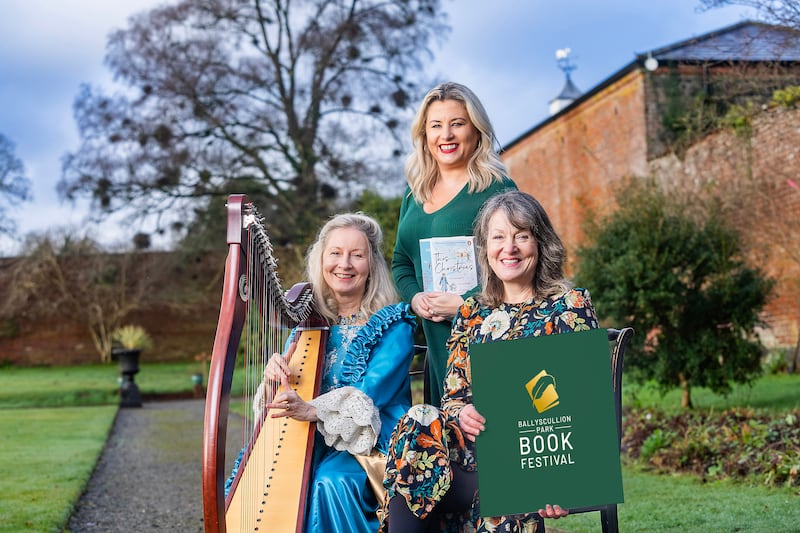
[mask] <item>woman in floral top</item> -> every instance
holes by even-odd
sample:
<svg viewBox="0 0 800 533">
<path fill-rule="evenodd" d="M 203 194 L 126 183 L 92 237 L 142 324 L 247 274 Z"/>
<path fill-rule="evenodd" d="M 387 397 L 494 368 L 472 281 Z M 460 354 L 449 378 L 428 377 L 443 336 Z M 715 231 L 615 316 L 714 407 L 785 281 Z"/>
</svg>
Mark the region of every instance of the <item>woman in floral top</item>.
<svg viewBox="0 0 800 533">
<path fill-rule="evenodd" d="M 536 514 L 480 518 L 474 445 L 475 438 L 485 427 L 486 421 L 472 405 L 469 344 L 586 330 L 599 327 L 588 290 L 573 288 L 564 275 L 565 250 L 544 209 L 532 196 L 519 191 L 509 191 L 489 199 L 480 212 L 475 229 L 483 291 L 480 296 L 466 300 L 455 319 L 448 344 L 449 358 L 440 410 L 428 405 L 416 405 L 398 422 L 391 439 L 384 484 L 387 490 L 386 516 L 381 531 L 393 533 L 435 530 L 457 532 L 525 532 L 536 531 Z M 556 505 L 548 505 L 537 513 L 544 518 L 560 518 L 569 512 Z"/>
</svg>

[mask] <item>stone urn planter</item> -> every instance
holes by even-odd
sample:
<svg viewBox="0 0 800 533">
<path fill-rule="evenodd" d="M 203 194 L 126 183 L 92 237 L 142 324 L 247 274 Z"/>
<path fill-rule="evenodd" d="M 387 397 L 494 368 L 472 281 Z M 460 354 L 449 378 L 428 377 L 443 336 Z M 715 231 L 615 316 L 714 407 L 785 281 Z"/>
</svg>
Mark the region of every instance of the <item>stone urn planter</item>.
<svg viewBox="0 0 800 533">
<path fill-rule="evenodd" d="M 132 375 L 139 372 L 139 357 L 141 353 L 141 350 L 135 349 L 115 349 L 112 353 L 114 359 L 118 361 L 120 370 L 120 373 L 130 374 Z"/>
<path fill-rule="evenodd" d="M 139 358 L 142 351 L 152 346 L 152 341 L 148 333 L 141 326 L 128 325 L 116 329 L 112 334 L 112 339 L 116 346 L 112 351 L 112 357 L 118 361 L 121 379 L 120 388 L 120 407 L 141 407 L 142 403 L 139 389 L 134 380 L 134 375 L 139 372 Z"/>
<path fill-rule="evenodd" d="M 142 350 L 132 349 L 113 349 L 111 357 L 118 361 L 121 379 L 120 386 L 120 407 L 142 407 L 141 394 L 134 380 L 134 375 L 139 372 L 139 357 Z"/>
</svg>

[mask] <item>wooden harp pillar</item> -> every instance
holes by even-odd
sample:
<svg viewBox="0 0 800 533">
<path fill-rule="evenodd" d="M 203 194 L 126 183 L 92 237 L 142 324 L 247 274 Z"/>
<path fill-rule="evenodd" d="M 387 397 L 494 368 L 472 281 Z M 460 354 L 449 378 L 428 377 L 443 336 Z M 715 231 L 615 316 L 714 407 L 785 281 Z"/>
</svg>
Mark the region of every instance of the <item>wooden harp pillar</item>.
<svg viewBox="0 0 800 533">
<path fill-rule="evenodd" d="M 291 328 L 295 328 L 295 348 L 289 364 L 292 369 L 291 387 L 306 400 L 317 395 L 327 330 L 320 319 L 314 315 L 311 288 L 308 284 L 298 284 L 286 293 L 281 289 L 270 241 L 255 209 L 245 195 L 233 195 L 228 198 L 227 255 L 219 319 L 213 347 L 206 398 L 203 443 L 202 483 L 205 532 L 215 533 L 256 531 L 278 533 L 302 530 L 315 427 L 310 423 L 283 418 L 271 418 L 267 412 L 251 412 L 250 405 L 263 376 L 263 369 L 272 353 L 281 351 Z M 226 498 L 225 485 L 230 473 L 226 464 L 226 451 L 231 394 L 239 395 L 233 385 L 242 389 L 245 429 L 242 433 L 242 454 L 236 475 Z M 244 363 L 236 359 L 244 347 Z"/>
</svg>

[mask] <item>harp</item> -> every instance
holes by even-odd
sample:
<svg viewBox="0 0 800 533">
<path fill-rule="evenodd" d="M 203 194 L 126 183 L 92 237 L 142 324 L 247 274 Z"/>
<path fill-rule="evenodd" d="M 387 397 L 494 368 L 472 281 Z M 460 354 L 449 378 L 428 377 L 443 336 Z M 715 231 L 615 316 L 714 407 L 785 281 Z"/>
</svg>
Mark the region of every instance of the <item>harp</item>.
<svg viewBox="0 0 800 533">
<path fill-rule="evenodd" d="M 244 195 L 230 195 L 227 206 L 227 235 L 228 249 L 219 319 L 214 342 L 207 389 L 203 440 L 202 483 L 205 532 L 240 533 L 251 531 L 288 532 L 302 530 L 310 463 L 315 429 L 314 424 L 285 418 L 271 418 L 269 413 L 251 410 L 252 398 L 262 380 L 264 366 L 273 353 L 282 351 L 291 328 L 297 327 L 289 365 L 292 370 L 291 385 L 305 400 L 317 395 L 327 329 L 313 311 L 311 287 L 307 284 L 297 284 L 285 293 L 281 288 L 271 244 L 257 211 Z M 226 462 L 226 448 L 232 449 L 227 439 L 232 394 L 237 397 L 240 385 L 242 390 L 242 410 L 245 416 L 241 433 L 241 458 L 226 498 L 225 484 L 230 472 L 231 461 Z M 237 361 L 241 343 L 244 347 L 244 362 Z M 267 402 L 275 391 L 268 388 L 265 394 Z"/>
</svg>

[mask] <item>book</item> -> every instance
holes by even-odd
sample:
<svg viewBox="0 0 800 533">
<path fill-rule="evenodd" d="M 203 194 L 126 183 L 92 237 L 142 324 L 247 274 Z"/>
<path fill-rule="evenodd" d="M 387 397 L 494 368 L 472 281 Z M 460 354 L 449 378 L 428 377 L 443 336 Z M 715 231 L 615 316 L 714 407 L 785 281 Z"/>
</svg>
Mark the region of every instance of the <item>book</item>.
<svg viewBox="0 0 800 533">
<path fill-rule="evenodd" d="M 495 516 L 535 512 L 549 503 L 569 508 L 605 505 L 623 502 L 621 470 L 607 331 L 602 329 L 469 345 L 473 401 L 476 408 L 486 419 L 485 430 L 475 439 L 481 516 Z"/>
<path fill-rule="evenodd" d="M 475 253 L 473 236 L 458 236 L 456 237 L 439 237 L 420 240 L 420 248 L 423 284 L 424 292 L 447 292 L 462 295 L 476 287 L 478 283 L 478 270 Z"/>
</svg>

